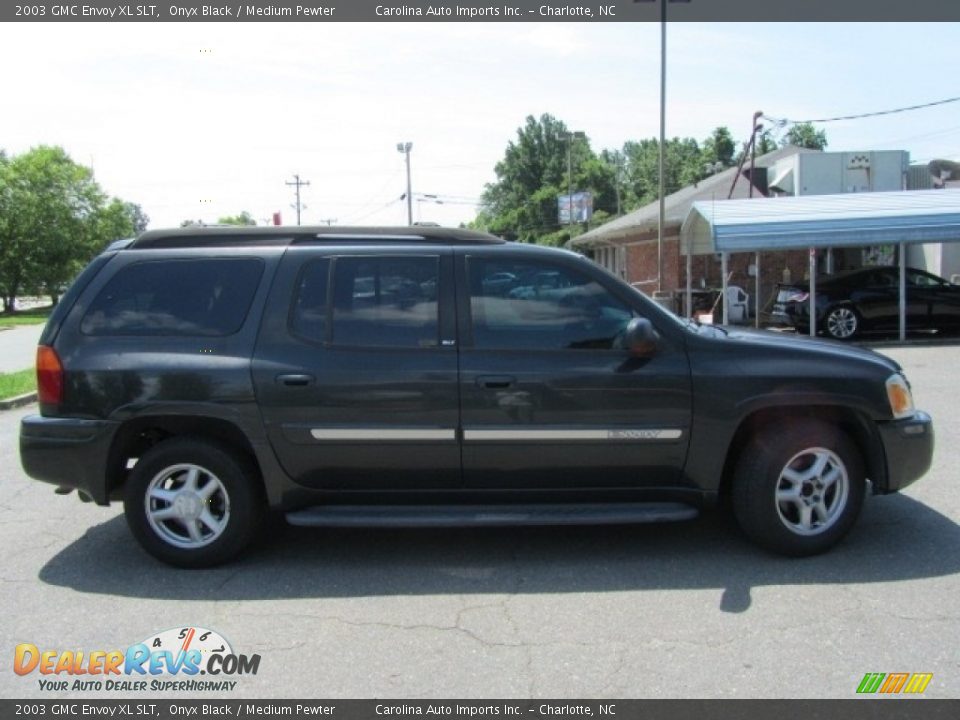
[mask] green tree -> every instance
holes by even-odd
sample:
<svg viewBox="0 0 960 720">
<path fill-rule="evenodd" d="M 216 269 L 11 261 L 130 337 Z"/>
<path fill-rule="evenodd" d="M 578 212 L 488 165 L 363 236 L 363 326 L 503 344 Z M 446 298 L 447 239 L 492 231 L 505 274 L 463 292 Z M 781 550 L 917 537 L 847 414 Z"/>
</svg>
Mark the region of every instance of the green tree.
<svg viewBox="0 0 960 720">
<path fill-rule="evenodd" d="M 756 140 L 756 155 L 763 155 L 775 151 L 777 146 L 772 137 L 769 130 L 763 130 L 758 136 Z"/>
<path fill-rule="evenodd" d="M 133 231 L 136 236 L 147 230 L 150 221 L 149 216 L 145 213 L 140 205 L 135 203 L 124 203 L 127 207 L 133 222 Z"/>
<path fill-rule="evenodd" d="M 7 300 L 9 296 L 7 288 L 13 278 L 11 265 L 17 249 L 11 236 L 11 221 L 13 193 L 12 177 L 9 165 L 9 159 L 4 151 L 0 149 L 0 304 L 3 310 L 8 310 Z"/>
<path fill-rule="evenodd" d="M 781 142 L 781 146 L 792 145 L 799 147 L 818 150 L 822 150 L 826 148 L 828 144 L 825 131 L 816 129 L 812 123 L 800 123 L 794 125 L 790 128 Z"/>
<path fill-rule="evenodd" d="M 659 140 L 651 138 L 638 141 L 627 141 L 623 147 L 623 153 L 626 159 L 625 178 L 626 192 L 626 209 L 631 210 L 657 200 L 659 193 Z M 667 140 L 665 147 L 665 165 L 664 182 L 666 196 L 700 180 L 705 174 L 702 150 L 696 140 L 689 138 L 674 138 Z"/>
<path fill-rule="evenodd" d="M 734 156 L 736 151 L 735 142 L 728 128 L 722 126 L 716 128 L 713 132 L 704 142 L 702 146 L 702 155 L 701 162 L 705 165 L 727 168 L 735 164 Z"/>
<path fill-rule="evenodd" d="M 139 207 L 116 199 L 110 200 L 95 181 L 91 170 L 73 162 L 61 147 L 40 146 L 18 156 L 0 159 L 0 292 L 6 312 L 14 311 L 16 297 L 26 291 L 35 292 L 46 291 L 56 301 L 61 289 L 82 267 L 86 262 L 110 241 L 133 235 L 136 223 L 146 219 Z"/>
<path fill-rule="evenodd" d="M 573 229 L 559 226 L 557 197 L 568 193 L 568 185 L 575 191 L 594 192 L 596 209 L 598 202 L 615 207 L 614 172 L 591 151 L 587 137 L 569 132 L 564 123 L 546 113 L 538 118 L 528 116 L 523 126 L 517 130 L 516 139 L 508 144 L 504 157 L 495 167 L 497 181 L 487 185 L 483 193 L 481 210 L 472 226 L 484 228 L 513 240 L 560 244 L 570 237 Z M 568 179 L 568 152 L 574 176 Z"/>
<path fill-rule="evenodd" d="M 100 208 L 92 215 L 89 230 L 93 236 L 92 246 L 94 250 L 101 249 L 105 245 L 115 240 L 135 237 L 146 229 L 149 219 L 140 206 L 134 203 L 125 202 L 117 198 L 112 198 L 107 204 Z M 48 283 L 44 283 L 50 290 L 53 300 L 57 301 L 56 293 L 51 289 L 56 287 Z M 75 270 L 87 259 L 82 257 Z"/>
<path fill-rule="evenodd" d="M 218 219 L 217 223 L 221 224 L 237 226 L 255 226 L 256 222 L 248 211 L 243 211 L 239 214 L 234 216 L 225 216 Z"/>
<path fill-rule="evenodd" d="M 593 196 L 594 215 L 590 225 L 596 226 L 623 213 L 657 200 L 659 190 L 659 141 L 653 138 L 626 142 L 620 150 L 604 150 L 598 155 L 593 152 L 586 137 L 569 133 L 564 123 L 545 113 L 538 118 L 530 116 L 507 147 L 504 157 L 495 167 L 497 182 L 487 185 L 483 194 L 481 210 L 471 226 L 485 229 L 513 240 L 561 245 L 587 228 L 579 226 L 559 226 L 556 196 L 568 194 L 568 149 L 573 168 L 572 184 L 574 191 L 590 191 Z M 665 143 L 665 194 L 670 194 L 697 182 L 720 167 L 726 168 L 735 164 L 736 145 L 728 128 L 718 126 L 702 145 L 692 138 L 672 138 Z"/>
<path fill-rule="evenodd" d="M 595 214 L 594 222 L 601 225 L 603 221 L 615 218 L 623 213 L 624 201 L 624 170 L 626 163 L 626 159 L 622 150 L 610 150 L 604 149 L 600 154 L 600 159 L 609 166 L 612 173 L 613 211 L 609 212 L 600 207 Z M 600 223 L 597 216 L 599 212 L 605 213 L 599 217 Z"/>
</svg>

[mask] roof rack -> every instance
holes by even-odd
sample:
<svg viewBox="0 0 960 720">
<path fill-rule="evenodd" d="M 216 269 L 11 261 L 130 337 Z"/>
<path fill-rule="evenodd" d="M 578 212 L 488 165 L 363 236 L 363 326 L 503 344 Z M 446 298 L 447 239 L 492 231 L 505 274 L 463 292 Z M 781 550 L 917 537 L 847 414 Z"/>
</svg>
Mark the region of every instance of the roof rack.
<svg viewBox="0 0 960 720">
<path fill-rule="evenodd" d="M 489 234 L 468 229 L 419 226 L 412 227 L 262 226 L 215 226 L 189 226 L 182 228 L 146 231 L 135 239 L 128 247 L 132 249 L 257 245 L 266 246 L 285 246 L 293 244 L 323 243 L 340 244 L 420 243 L 450 245 L 503 244 L 505 240 Z"/>
</svg>

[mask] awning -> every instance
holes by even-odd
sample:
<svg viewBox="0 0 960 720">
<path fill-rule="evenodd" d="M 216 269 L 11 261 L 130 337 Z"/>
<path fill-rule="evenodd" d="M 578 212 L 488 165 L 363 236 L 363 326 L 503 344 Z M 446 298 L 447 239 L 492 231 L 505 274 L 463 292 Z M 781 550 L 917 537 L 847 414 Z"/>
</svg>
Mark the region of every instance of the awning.
<svg viewBox="0 0 960 720">
<path fill-rule="evenodd" d="M 729 253 L 810 249 L 810 335 L 816 335 L 816 275 L 815 252 L 817 248 L 856 247 L 890 244 L 900 244 L 900 339 L 906 339 L 905 249 L 906 244 L 954 242 L 960 241 L 960 190 L 922 190 L 892 192 L 860 193 L 702 202 L 694 202 L 681 228 L 681 253 L 687 255 L 687 307 L 691 307 L 691 255 L 721 253 L 724 298 L 727 293 L 727 260 Z M 724 304 L 724 323 L 728 322 L 728 309 Z"/>
<path fill-rule="evenodd" d="M 899 243 L 928 243 L 960 241 L 960 190 L 949 189 L 783 197 L 737 200 L 699 201 L 693 204 L 681 228 L 680 250 L 685 255 L 691 247 L 693 254 L 765 251 L 827 247 L 853 247 Z"/>
</svg>

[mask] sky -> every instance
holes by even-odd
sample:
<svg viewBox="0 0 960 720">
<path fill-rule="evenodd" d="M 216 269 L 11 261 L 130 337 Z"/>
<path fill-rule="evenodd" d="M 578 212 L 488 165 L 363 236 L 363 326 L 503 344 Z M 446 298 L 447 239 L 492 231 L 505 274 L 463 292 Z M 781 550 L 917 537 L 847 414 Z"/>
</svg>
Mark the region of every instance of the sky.
<svg viewBox="0 0 960 720">
<path fill-rule="evenodd" d="M 472 220 L 484 185 L 496 180 L 494 167 L 528 115 L 552 114 L 573 130 L 585 131 L 595 152 L 659 134 L 660 28 L 657 23 L 270 23 L 92 23 L 0 24 L 0 67 L 4 67 L 0 122 L 0 148 L 13 155 L 42 144 L 62 145 L 76 162 L 93 167 L 97 181 L 110 194 L 142 205 L 152 228 L 177 226 L 186 219 L 209 222 L 247 210 L 261 225 L 279 211 L 285 224 L 295 223 L 293 175 L 311 183 L 302 188 L 302 224 L 406 225 L 404 157 L 396 143 L 412 142 L 413 219 L 451 225 Z M 748 138 L 754 111 L 798 121 L 900 108 L 960 96 L 960 24 L 872 23 L 672 23 L 667 27 L 667 136 L 705 139 L 716 126 L 727 125 L 739 144 Z M 824 123 L 830 151 L 908 150 L 914 163 L 939 158 L 960 160 L 960 102 L 881 117 Z"/>
</svg>

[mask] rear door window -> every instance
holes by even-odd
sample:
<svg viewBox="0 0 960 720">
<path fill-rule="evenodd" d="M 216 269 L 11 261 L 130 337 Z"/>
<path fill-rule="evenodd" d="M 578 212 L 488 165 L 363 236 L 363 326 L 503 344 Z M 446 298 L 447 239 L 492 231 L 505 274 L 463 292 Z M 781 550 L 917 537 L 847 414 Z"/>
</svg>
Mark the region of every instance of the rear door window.
<svg viewBox="0 0 960 720">
<path fill-rule="evenodd" d="M 82 320 L 81 331 L 86 335 L 129 336 L 226 336 L 237 332 L 243 324 L 263 272 L 263 262 L 256 258 L 206 258 L 149 261 L 134 263 L 123 268 L 102 288 Z"/>
<path fill-rule="evenodd" d="M 309 341 L 320 342 L 328 342 L 328 281 L 330 260 L 325 258 L 306 263 L 301 272 L 299 277 L 291 315 L 291 327 L 294 334 Z"/>
<path fill-rule="evenodd" d="M 439 345 L 439 314 L 438 309 L 439 257 L 340 257 L 335 260 L 333 274 L 332 311 L 332 342 L 336 345 L 411 348 L 431 348 Z"/>
</svg>

